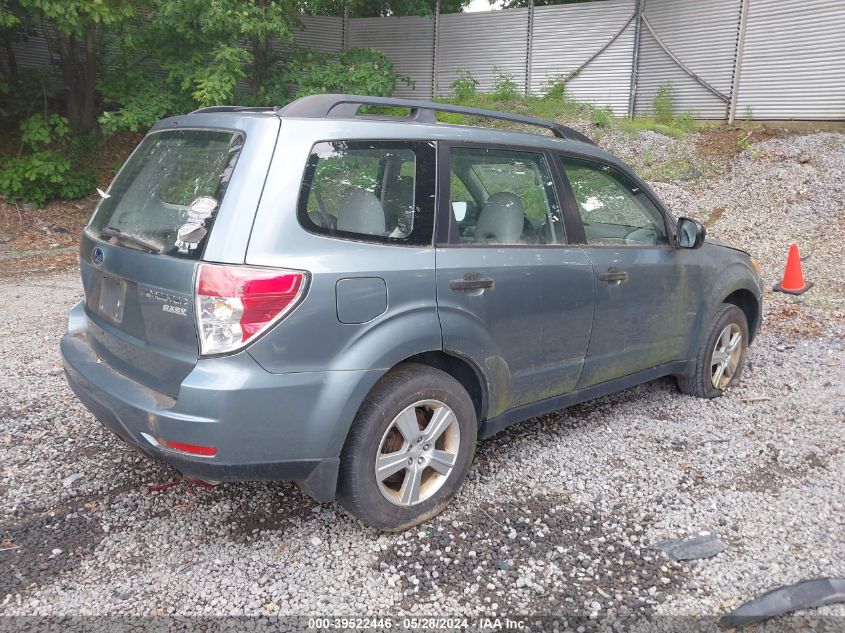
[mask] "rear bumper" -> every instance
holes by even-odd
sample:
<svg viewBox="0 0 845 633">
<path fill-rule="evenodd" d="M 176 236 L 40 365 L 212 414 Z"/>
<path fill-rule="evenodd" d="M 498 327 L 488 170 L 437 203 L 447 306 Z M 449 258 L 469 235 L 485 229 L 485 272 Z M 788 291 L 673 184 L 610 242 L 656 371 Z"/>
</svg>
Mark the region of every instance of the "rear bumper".
<svg viewBox="0 0 845 633">
<path fill-rule="evenodd" d="M 121 374 L 98 357 L 91 344 L 87 330 L 87 319 L 79 305 L 71 311 L 69 330 L 60 343 L 66 377 L 76 396 L 105 426 L 139 451 L 168 463 L 187 476 L 223 481 L 244 480 L 292 480 L 320 502 L 334 498 L 340 451 L 359 404 L 381 373 L 376 371 L 348 371 L 271 374 L 259 366 L 246 352 L 215 359 L 201 359 L 182 383 L 176 399 L 149 388 Z M 209 457 L 195 456 L 162 446 L 157 439 L 216 448 L 217 453 Z"/>
</svg>

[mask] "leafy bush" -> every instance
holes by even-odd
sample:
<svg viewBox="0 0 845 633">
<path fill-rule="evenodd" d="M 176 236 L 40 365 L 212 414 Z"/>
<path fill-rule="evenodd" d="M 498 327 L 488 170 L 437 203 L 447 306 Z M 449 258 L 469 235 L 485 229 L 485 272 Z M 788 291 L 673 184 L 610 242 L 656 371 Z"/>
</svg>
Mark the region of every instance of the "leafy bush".
<svg viewBox="0 0 845 633">
<path fill-rule="evenodd" d="M 4 126 L 16 127 L 25 119 L 35 112 L 45 112 L 45 108 L 52 112 L 60 103 L 58 96 L 61 90 L 61 84 L 58 80 L 55 73 L 48 71 L 43 72 L 27 69 L 27 73 L 19 73 L 16 77 L 0 72 L 0 84 L 5 84 L 5 95 L 1 88 L 2 104 L 0 104 L 0 119 Z"/>
<path fill-rule="evenodd" d="M 607 129 L 611 127 L 613 123 L 613 110 L 610 106 L 592 108 L 591 121 L 597 127 L 603 129 Z"/>
<path fill-rule="evenodd" d="M 453 98 L 459 102 L 464 102 L 469 101 L 475 98 L 479 82 L 471 73 L 461 70 L 457 71 L 458 77 L 450 85 L 452 92 Z"/>
<path fill-rule="evenodd" d="M 653 105 L 655 118 L 659 124 L 666 125 L 671 125 L 673 121 L 673 90 L 671 82 L 665 82 L 660 85 L 656 94 L 653 100 Z"/>
<path fill-rule="evenodd" d="M 163 73 L 151 60 L 137 61 L 134 56 L 134 48 L 114 57 L 110 67 L 104 69 L 96 87 L 101 95 L 104 110 L 97 119 L 103 132 L 107 135 L 126 130 L 133 132 L 144 131 L 161 119 L 172 114 L 188 112 L 197 108 L 198 104 L 191 95 L 194 84 L 183 80 L 179 74 Z"/>
<path fill-rule="evenodd" d="M 512 75 L 504 73 L 497 67 L 493 68 L 493 89 L 491 94 L 495 99 L 505 101 L 511 101 L 520 96 L 519 88 L 516 82 L 513 81 Z"/>
<path fill-rule="evenodd" d="M 12 202 L 19 200 L 41 206 L 48 200 L 57 197 L 68 199 L 80 198 L 90 193 L 96 184 L 96 176 L 89 171 L 81 170 L 71 157 L 83 157 L 90 154 L 92 139 L 84 135 L 71 140 L 69 123 L 66 118 L 54 114 L 47 117 L 39 115 L 29 117 L 21 123 L 21 152 L 0 162 L 0 193 Z"/>
<path fill-rule="evenodd" d="M 32 148 L 49 145 L 52 141 L 61 141 L 66 139 L 70 132 L 69 124 L 67 119 L 58 115 L 54 114 L 48 117 L 34 116 L 28 118 L 23 121 L 20 126 L 21 134 L 21 143 L 25 146 Z"/>
<path fill-rule="evenodd" d="M 121 98 L 118 110 L 103 112 L 98 119 L 102 131 L 107 134 L 111 134 L 125 130 L 133 132 L 144 131 L 149 128 L 159 120 L 175 112 L 193 110 L 193 104 L 182 104 L 175 94 L 159 89 L 159 85 L 152 85 L 133 93 L 127 93 Z"/>
<path fill-rule="evenodd" d="M 392 96 L 398 81 L 411 86 L 414 84 L 407 75 L 396 73 L 392 63 L 386 55 L 373 49 L 354 49 L 337 52 L 322 52 L 303 48 L 286 65 L 282 76 L 285 84 L 296 86 L 296 97 L 322 93 L 350 93 L 371 96 Z"/>
<path fill-rule="evenodd" d="M 201 70 L 191 70 L 192 84 L 178 79 L 187 71 L 171 72 L 164 76 L 148 66 L 128 66 L 108 71 L 98 86 L 109 109 L 98 118 L 104 132 L 111 133 L 123 130 L 136 131 L 147 129 L 163 117 L 215 103 L 239 103 L 247 105 L 282 105 L 295 97 L 328 92 L 361 94 L 373 96 L 391 96 L 398 82 L 414 85 L 406 75 L 396 73 L 391 61 L 381 52 L 369 49 L 355 49 L 332 53 L 303 48 L 293 51 L 285 63 L 276 66 L 263 79 L 260 87 L 244 88 L 243 83 L 248 77 L 243 70 L 249 67 L 241 50 L 222 45 L 216 52 L 213 63 Z"/>
<path fill-rule="evenodd" d="M 693 113 L 688 111 L 683 113 L 674 119 L 674 126 L 685 132 L 689 132 L 694 130 L 696 126 Z"/>
<path fill-rule="evenodd" d="M 564 84 L 565 75 L 560 74 L 550 77 L 545 83 L 543 95 L 543 99 L 548 100 L 563 100 L 566 98 L 565 83 Z"/>
</svg>

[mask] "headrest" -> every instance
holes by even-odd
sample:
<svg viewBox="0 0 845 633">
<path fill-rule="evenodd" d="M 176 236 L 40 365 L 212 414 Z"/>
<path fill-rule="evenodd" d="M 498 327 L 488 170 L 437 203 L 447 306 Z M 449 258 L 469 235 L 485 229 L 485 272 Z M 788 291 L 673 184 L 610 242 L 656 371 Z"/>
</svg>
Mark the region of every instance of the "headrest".
<svg viewBox="0 0 845 633">
<path fill-rule="evenodd" d="M 489 241 L 507 244 L 520 243 L 524 225 L 524 208 L 519 196 L 509 192 L 500 192 L 491 196 L 482 208 L 478 220 L 475 232 L 475 241 Z"/>
<path fill-rule="evenodd" d="M 360 188 L 350 188 L 344 195 L 341 201 L 338 214 L 337 225 L 338 230 L 370 235 L 385 235 L 385 217 L 383 208 L 376 196 L 372 193 Z"/>
</svg>

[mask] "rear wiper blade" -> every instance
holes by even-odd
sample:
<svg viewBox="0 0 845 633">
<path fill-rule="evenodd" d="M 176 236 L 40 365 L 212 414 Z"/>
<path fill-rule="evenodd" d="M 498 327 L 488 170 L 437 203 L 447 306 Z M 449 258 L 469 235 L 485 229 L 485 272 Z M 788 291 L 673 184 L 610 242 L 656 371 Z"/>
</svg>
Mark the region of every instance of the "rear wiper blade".
<svg viewBox="0 0 845 633">
<path fill-rule="evenodd" d="M 113 227 L 109 226 L 101 230 L 101 234 L 111 237 L 113 237 L 127 241 L 132 243 L 139 247 L 152 253 L 160 254 L 162 250 L 159 246 Z"/>
</svg>

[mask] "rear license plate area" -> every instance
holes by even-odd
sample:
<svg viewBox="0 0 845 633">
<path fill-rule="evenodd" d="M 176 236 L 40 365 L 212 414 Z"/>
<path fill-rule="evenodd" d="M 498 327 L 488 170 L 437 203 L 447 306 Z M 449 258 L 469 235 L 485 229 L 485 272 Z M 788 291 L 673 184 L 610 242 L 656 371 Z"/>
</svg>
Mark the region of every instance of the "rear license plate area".
<svg viewBox="0 0 845 633">
<path fill-rule="evenodd" d="M 99 299 L 97 309 L 99 313 L 116 323 L 121 323 L 123 319 L 126 293 L 126 282 L 123 280 L 104 275 L 100 283 Z"/>
</svg>

